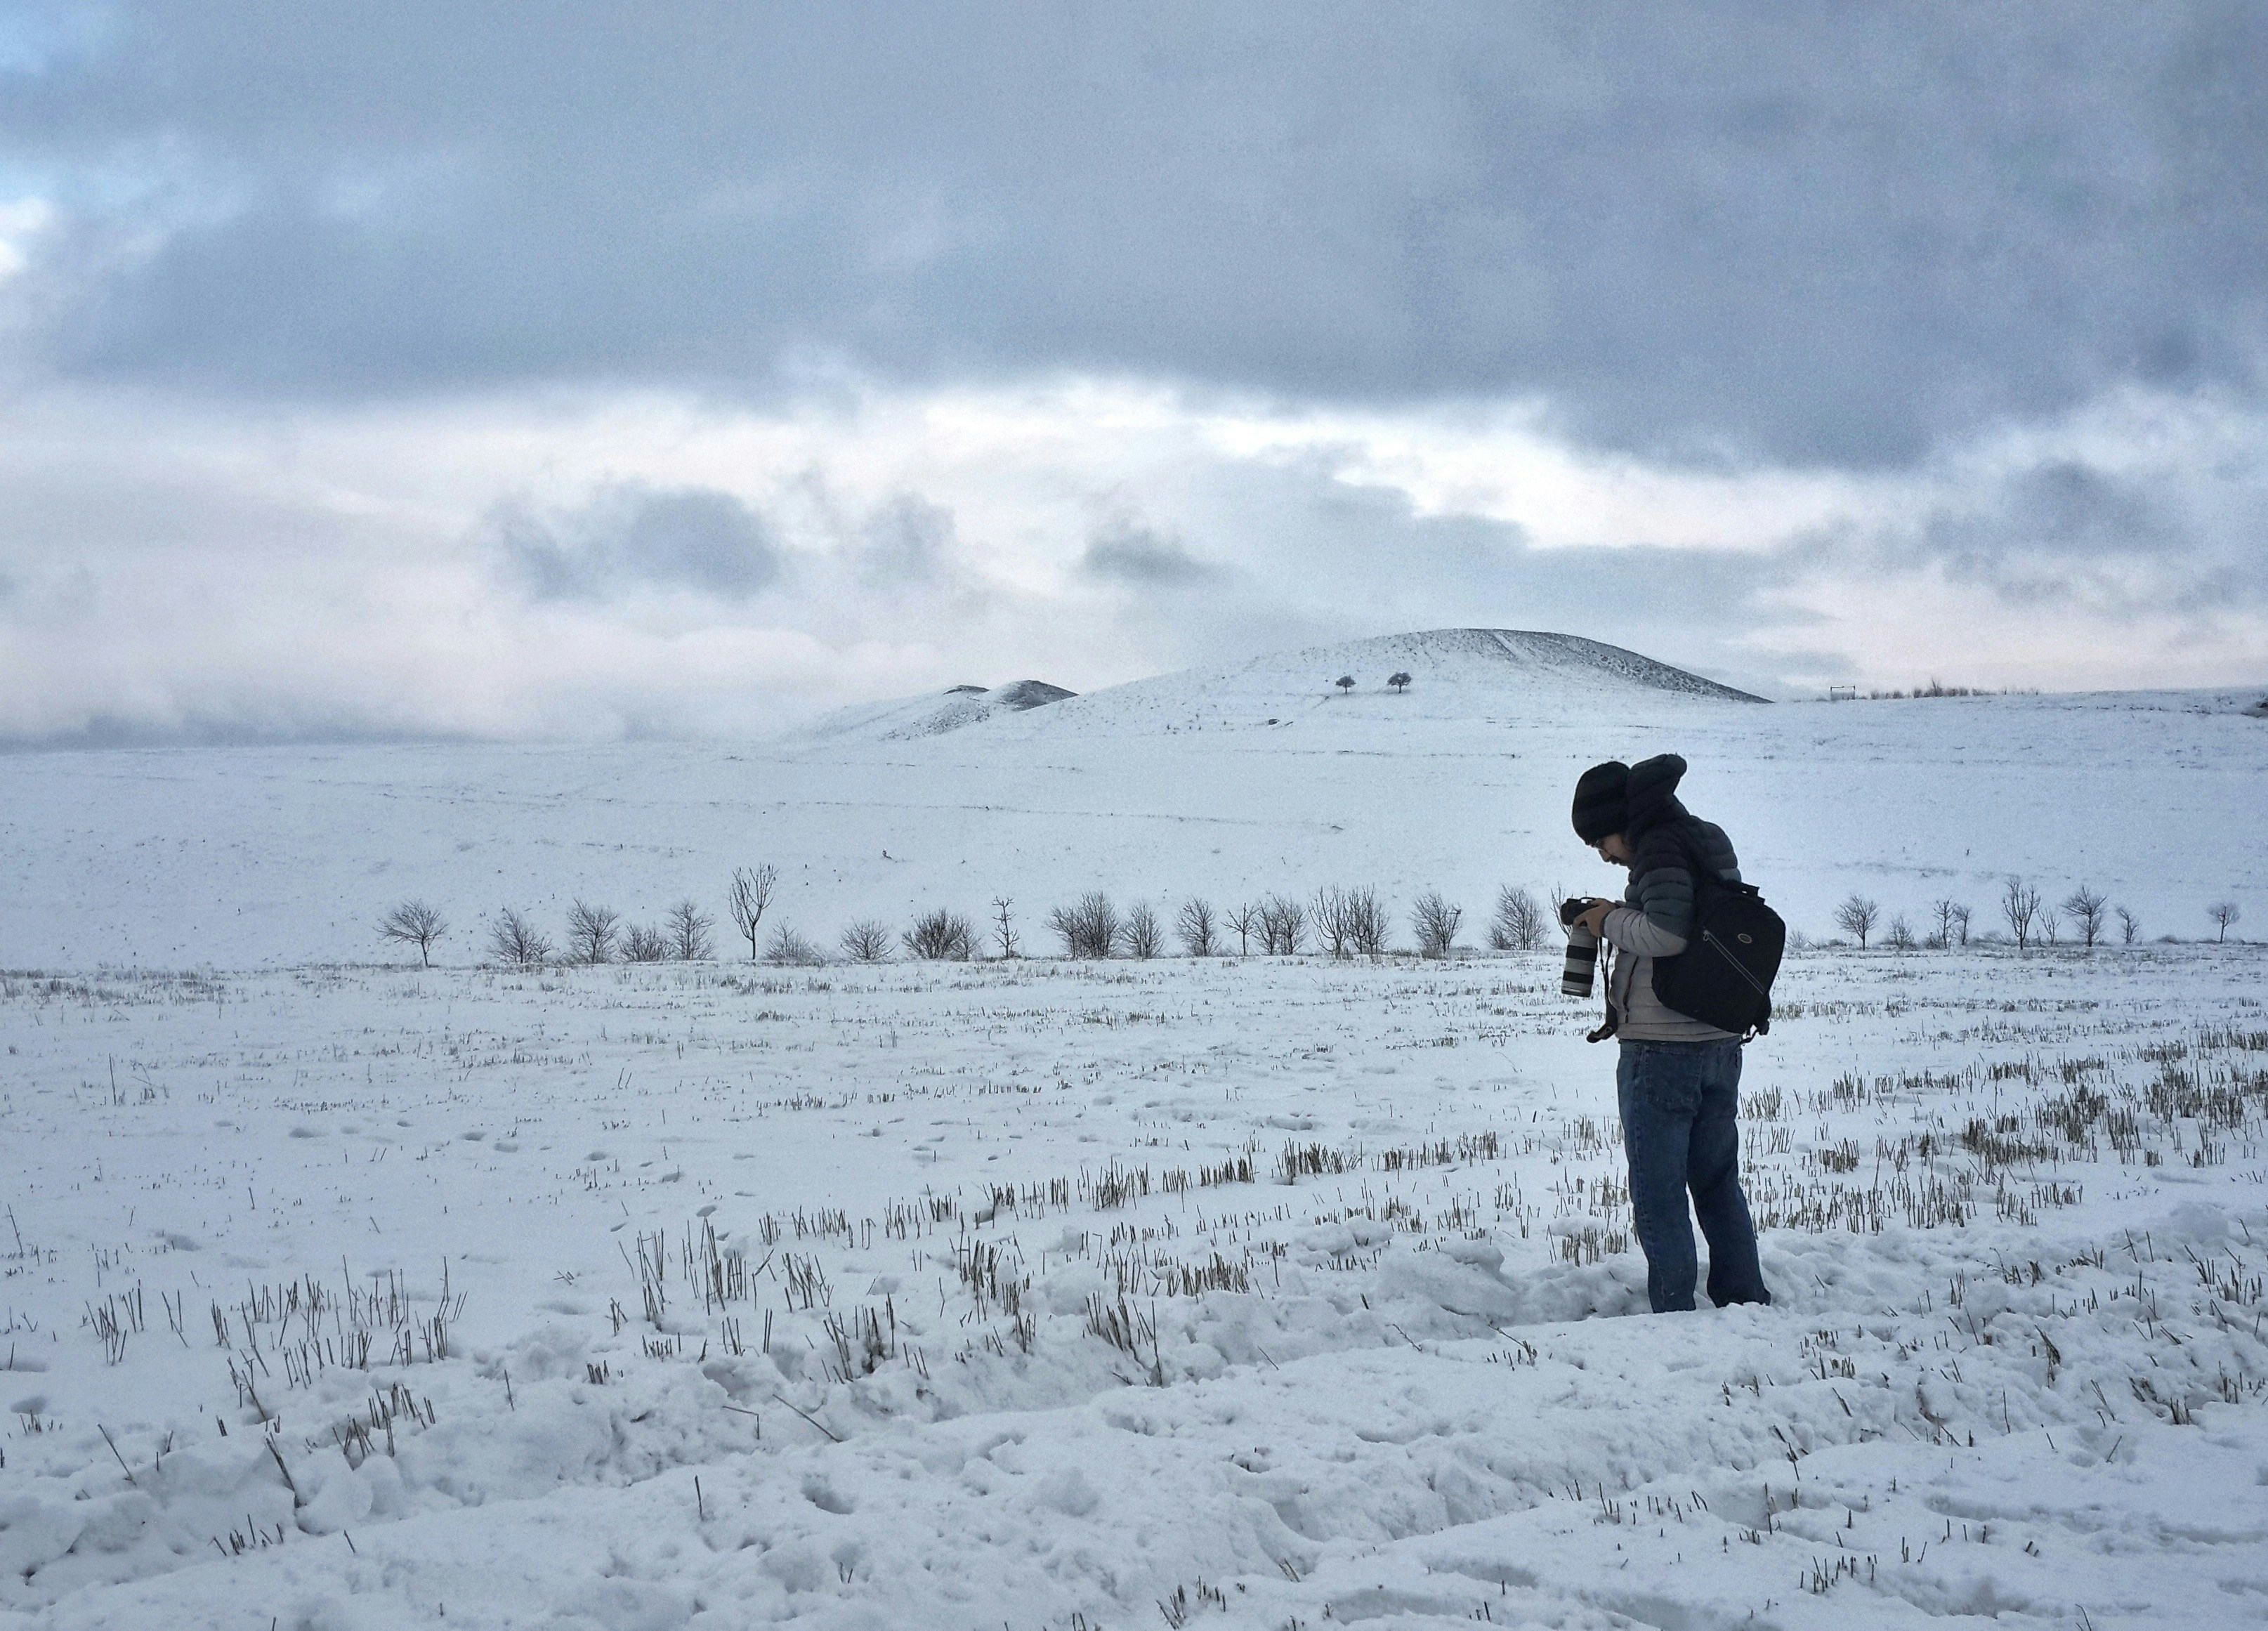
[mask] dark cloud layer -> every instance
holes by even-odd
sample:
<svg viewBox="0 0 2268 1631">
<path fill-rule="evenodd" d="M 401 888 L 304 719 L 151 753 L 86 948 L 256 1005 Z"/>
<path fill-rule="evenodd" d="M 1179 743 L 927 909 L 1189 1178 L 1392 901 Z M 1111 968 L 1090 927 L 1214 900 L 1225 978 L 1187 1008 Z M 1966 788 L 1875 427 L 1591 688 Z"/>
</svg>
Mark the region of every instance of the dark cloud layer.
<svg viewBox="0 0 2268 1631">
<path fill-rule="evenodd" d="M 1101 527 L 1089 537 L 1080 560 L 1081 571 L 1096 579 L 1147 589 L 1172 589 L 1195 587 L 1219 576 L 1219 569 L 1195 557 L 1177 537 L 1122 519 Z"/>
<path fill-rule="evenodd" d="M 1933 563 L 1954 582 L 1990 587 L 2014 610 L 2058 609 L 2084 606 L 2135 619 L 2161 615 L 2257 614 L 2268 609 L 2268 560 L 2264 560 L 2258 515 L 2268 490 L 2268 474 L 2250 461 L 2228 461 L 2208 478 L 2121 474 L 2060 458 L 2011 473 L 1962 506 L 1940 507 L 1911 528 L 1889 528 L 1875 537 L 1870 552 L 1878 569 L 1896 571 Z M 1845 558 L 1845 569 L 1861 569 L 1858 559 Z"/>
<path fill-rule="evenodd" d="M 546 515 L 518 503 L 503 506 L 490 518 L 495 541 L 512 576 L 536 600 L 605 600 L 651 587 L 689 590 L 729 601 L 745 601 L 778 581 L 784 558 L 770 526 L 735 496 L 709 488 L 661 489 L 626 483 L 609 490 L 571 513 Z"/>
<path fill-rule="evenodd" d="M 1681 455 L 1891 464 L 1983 424 L 2058 411 L 2117 383 L 2258 391 L 2268 223 L 2268 10 L 2256 5 L 1373 7 L 873 6 L 277 7 L 240 0 L 109 8 L 36 66 L 0 71 L 0 144 L 62 211 L 10 299 L 24 354 L 69 373 L 291 395 L 414 392 L 565 378 L 771 390 L 828 358 L 917 381 L 1074 367 L 1366 402 L 1536 392 L 1579 439 Z"/>
</svg>

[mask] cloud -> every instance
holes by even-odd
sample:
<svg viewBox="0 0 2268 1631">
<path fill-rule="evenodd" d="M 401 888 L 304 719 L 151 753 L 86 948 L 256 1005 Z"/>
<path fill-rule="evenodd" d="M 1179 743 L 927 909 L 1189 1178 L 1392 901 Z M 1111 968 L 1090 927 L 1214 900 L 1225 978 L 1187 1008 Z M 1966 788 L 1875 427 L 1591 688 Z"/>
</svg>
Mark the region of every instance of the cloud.
<svg viewBox="0 0 2268 1631">
<path fill-rule="evenodd" d="M 848 702 L 1030 676 L 1079 690 L 1332 639 L 1432 627 L 1493 625 L 1565 631 L 1629 647 L 1756 691 L 1802 694 L 1830 681 L 2094 688 L 2253 683 L 2268 663 L 2268 587 L 2258 569 L 2257 519 L 2268 501 L 2268 415 L 2158 398 L 1983 439 L 1904 477 L 1791 485 L 1777 472 L 1671 479 L 1642 461 L 1596 461 L 1523 432 L 1440 445 L 1436 411 L 1322 421 L 1140 387 L 1071 380 L 1048 391 L 869 392 L 852 402 L 760 412 L 708 398 L 605 394 L 532 403 L 513 395 L 383 409 L 224 411 L 208 398 L 52 387 L 0 400 L 0 742 L 754 735 Z M 1616 524 L 1566 521 L 1595 494 Z M 1466 503 L 1470 470 L 1501 477 Z"/>
<path fill-rule="evenodd" d="M 1193 587 L 1221 576 L 1220 569 L 1192 557 L 1178 538 L 1120 519 L 1106 524 L 1089 537 L 1079 563 L 1080 570 L 1092 578 L 1140 589 L 1169 590 Z"/>
<path fill-rule="evenodd" d="M 898 493 L 865 519 L 858 527 L 855 554 L 862 577 L 870 583 L 887 587 L 935 584 L 948 572 L 956 542 L 954 513 L 916 494 Z"/>
<path fill-rule="evenodd" d="M 2267 11 L 2227 0 L 2029 12 L 1936 5 L 1523 8 L 1314 6 L 1292 31 L 1261 0 L 1178 11 L 1010 3 L 956 6 L 465 8 L 432 0 L 353 10 L 129 2 L 35 53 L 0 60 L 0 169 L 53 208 L 5 295 L 15 356 L 65 375 L 307 402 L 606 381 L 779 401 L 845 368 L 913 389 L 1071 371 L 1366 405 L 1535 399 L 1569 440 L 1677 460 L 1902 468 L 1999 422 L 2057 416 L 2120 386 L 2258 397 L 2268 341 Z"/>
<path fill-rule="evenodd" d="M 2029 615 L 2080 612 L 2114 621 L 2268 612 L 2268 574 L 2260 570 L 2257 517 L 2268 501 L 2268 468 L 2257 447 L 2236 458 L 2217 457 L 2204 448 L 2151 465 L 2061 451 L 1961 485 L 1907 518 L 1889 520 L 1867 529 L 1837 528 L 1807 542 L 1845 570 L 1936 571 L 1952 583 L 1977 586 Z"/>
<path fill-rule="evenodd" d="M 744 601 L 777 584 L 783 574 L 783 554 L 770 526 L 736 496 L 709 488 L 657 489 L 633 483 L 611 487 L 577 509 L 547 516 L 521 503 L 500 506 L 489 520 L 496 544 L 510 572 L 535 600 L 602 600 L 642 587 L 679 588 L 730 601 Z"/>
</svg>

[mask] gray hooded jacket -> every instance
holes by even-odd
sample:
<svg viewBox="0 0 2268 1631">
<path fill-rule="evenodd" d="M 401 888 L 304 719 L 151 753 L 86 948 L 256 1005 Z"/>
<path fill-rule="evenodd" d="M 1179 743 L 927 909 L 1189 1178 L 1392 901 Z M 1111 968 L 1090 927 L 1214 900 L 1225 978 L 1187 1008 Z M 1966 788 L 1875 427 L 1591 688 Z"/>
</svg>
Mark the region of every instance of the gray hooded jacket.
<svg viewBox="0 0 2268 1631">
<path fill-rule="evenodd" d="M 1625 1041 L 1712 1042 L 1731 1039 L 1733 1035 L 1668 1008 L 1655 997 L 1653 987 L 1653 959 L 1682 954 L 1693 930 L 1695 903 L 1693 860 L 1727 882 L 1740 881 L 1737 856 L 1722 829 L 1692 816 L 1675 796 L 1687 763 L 1677 755 L 1665 755 L 1633 764 L 1629 774 L 1625 836 L 1634 852 L 1624 904 L 1607 913 L 1601 937 L 1613 949 L 1607 985 L 1609 1001 L 1618 1018 L 1616 1035 Z"/>
</svg>

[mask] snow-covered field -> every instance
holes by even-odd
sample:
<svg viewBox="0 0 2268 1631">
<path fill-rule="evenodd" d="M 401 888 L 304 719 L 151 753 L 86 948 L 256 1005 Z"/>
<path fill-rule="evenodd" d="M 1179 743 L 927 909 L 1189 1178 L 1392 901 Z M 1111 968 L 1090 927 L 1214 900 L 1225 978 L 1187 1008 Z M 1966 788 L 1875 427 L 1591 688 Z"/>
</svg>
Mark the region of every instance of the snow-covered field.
<svg viewBox="0 0 2268 1631">
<path fill-rule="evenodd" d="M 2204 908 L 2232 896 L 2268 914 L 2268 849 L 2251 838 L 2268 781 L 2268 720 L 2247 715 L 2262 690 L 1764 705 L 1690 696 L 1565 653 L 1477 649 L 1473 630 L 1374 639 L 1128 685 L 908 741 L 887 734 L 937 707 L 852 710 L 835 729 L 760 744 L 418 745 L 166 749 L 0 756 L 0 968 L 276 968 L 383 957 L 376 919 L 404 897 L 426 897 L 457 926 L 442 960 L 479 961 L 482 916 L 511 905 L 553 932 L 576 897 L 648 923 L 688 894 L 719 915 L 731 868 L 770 862 L 784 875 L 775 917 L 828 946 L 845 923 L 943 907 L 982 917 L 995 896 L 1014 899 L 1033 951 L 1044 910 L 1099 886 L 1124 904 L 1373 884 L 1401 911 L 1426 889 L 1463 904 L 1474 929 L 1498 885 L 1620 887 L 1572 838 L 1566 809 L 1574 777 L 1589 763 L 1675 750 L 1691 761 L 1686 801 L 1733 833 L 1745 866 L 1798 929 L 1829 934 L 1833 904 L 1855 889 L 1914 919 L 1940 896 L 1970 901 L 1984 927 L 2006 875 L 2024 874 L 2052 901 L 2086 882 L 2139 912 L 2146 934 L 2209 935 Z M 1384 688 L 1395 670 L 1416 676 L 1406 694 Z"/>
<path fill-rule="evenodd" d="M 2250 1624 L 2268 1619 L 2268 1021 L 2253 944 L 1797 953 L 1744 1083 L 1749 1178 L 1775 1306 L 1652 1317 L 1629 1235 L 1608 1049 L 1587 1048 L 1552 954 L 769 968 L 726 962 L 515 972 L 475 968 L 481 912 L 603 899 L 640 921 L 760 860 L 785 875 L 775 914 L 824 941 L 847 919 L 1012 897 L 1032 952 L 1044 909 L 1089 886 L 1155 903 L 1367 882 L 1397 903 L 1439 887 L 1480 919 L 1498 882 L 1612 887 L 1565 831 L 1566 788 L 1581 764 L 1675 748 L 1695 763 L 1686 790 L 1800 929 L 1855 887 L 1916 921 L 1933 897 L 1965 898 L 1986 928 L 2005 876 L 2102 889 L 2157 933 L 2204 934 L 2209 900 L 2261 902 L 2268 734 L 2246 692 L 1766 706 L 1672 692 L 1558 653 L 1417 636 L 1085 697 L 902 740 L 887 709 L 767 749 L 394 747 L 53 755 L 8 758 L 0 883 L 0 1627 L 727 1626 L 1105 1627 L 1336 1623 L 1845 1627 L 1976 1619 L 2071 1627 Z M 434 970 L 375 965 L 377 911 L 418 894 L 457 922 Z"/>
<path fill-rule="evenodd" d="M 1585 1049 L 1543 955 L 1434 964 L 1269 961 L 812 970 L 342 971 L 6 981 L 10 1224 L 3 1283 L 11 1423 L 0 1481 L 0 1604 L 36 1625 L 740 1625 L 1057 1627 L 1296 1621 L 1839 1626 L 1996 1613 L 2042 1625 L 2248 1624 L 2268 1608 L 2268 1348 L 2259 1329 L 2268 1258 L 2268 1035 L 2256 948 L 1803 956 L 1788 970 L 1786 1016 L 1749 1059 L 1749 1177 L 1775 1307 L 1653 1318 L 1629 1245 L 1605 1052 Z"/>
</svg>

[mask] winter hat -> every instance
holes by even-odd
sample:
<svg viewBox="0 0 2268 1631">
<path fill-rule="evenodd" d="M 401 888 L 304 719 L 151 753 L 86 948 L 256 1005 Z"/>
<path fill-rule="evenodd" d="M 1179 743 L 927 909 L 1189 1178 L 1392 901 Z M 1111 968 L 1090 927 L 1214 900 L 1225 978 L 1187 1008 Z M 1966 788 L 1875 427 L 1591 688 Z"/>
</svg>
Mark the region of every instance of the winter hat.
<svg viewBox="0 0 2268 1631">
<path fill-rule="evenodd" d="M 1578 782 L 1572 804 L 1572 823 L 1577 834 L 1585 843 L 1594 845 L 1607 836 L 1625 830 L 1628 823 L 1627 798 L 1629 767 L 1617 760 L 1594 765 L 1582 773 Z"/>
</svg>

